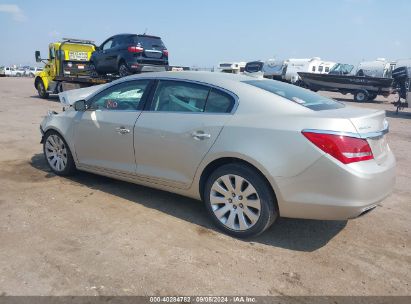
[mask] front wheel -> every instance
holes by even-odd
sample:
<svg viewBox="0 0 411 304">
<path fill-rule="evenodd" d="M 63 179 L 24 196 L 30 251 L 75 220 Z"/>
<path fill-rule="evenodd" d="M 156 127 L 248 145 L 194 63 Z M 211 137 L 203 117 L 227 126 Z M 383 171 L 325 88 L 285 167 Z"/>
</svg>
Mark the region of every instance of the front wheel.
<svg viewBox="0 0 411 304">
<path fill-rule="evenodd" d="M 215 224 L 224 232 L 235 237 L 244 238 L 255 236 L 265 231 L 275 221 L 278 216 L 277 202 L 269 186 L 262 176 L 251 167 L 241 164 L 229 164 L 221 167 L 214 171 L 208 179 L 204 188 L 204 199 L 208 210 Z"/>
<path fill-rule="evenodd" d="M 70 150 L 67 144 L 60 134 L 54 131 L 49 131 L 44 135 L 43 148 L 44 155 L 49 166 L 52 171 L 57 175 L 66 176 L 70 175 L 75 172 L 76 167 Z"/>
<path fill-rule="evenodd" d="M 38 93 L 39 97 L 45 99 L 47 99 L 49 97 L 49 93 L 47 93 L 47 92 L 44 85 L 43 81 L 40 79 L 39 81 L 38 79 L 36 86 Z"/>
</svg>

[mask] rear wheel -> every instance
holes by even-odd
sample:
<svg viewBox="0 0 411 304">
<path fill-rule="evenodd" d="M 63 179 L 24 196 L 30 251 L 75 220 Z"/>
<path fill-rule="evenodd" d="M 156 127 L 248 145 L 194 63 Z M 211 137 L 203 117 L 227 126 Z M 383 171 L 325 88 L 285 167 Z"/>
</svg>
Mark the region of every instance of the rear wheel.
<svg viewBox="0 0 411 304">
<path fill-rule="evenodd" d="M 95 64 L 91 62 L 89 65 L 89 74 L 91 77 L 95 77 L 95 78 L 99 76 L 98 72 L 97 72 Z"/>
<path fill-rule="evenodd" d="M 215 170 L 208 179 L 204 188 L 204 199 L 208 210 L 215 224 L 224 232 L 235 237 L 244 238 L 254 236 L 259 234 L 266 230 L 275 220 L 278 216 L 277 205 L 276 201 L 269 186 L 262 176 L 251 167 L 241 164 L 227 164 Z"/>
<path fill-rule="evenodd" d="M 45 99 L 49 97 L 49 93 L 47 93 L 43 82 L 40 78 L 37 82 L 36 86 L 38 93 L 39 97 Z"/>
<path fill-rule="evenodd" d="M 379 94 L 374 93 L 370 93 L 368 97 L 368 100 L 373 101 L 371 100 L 375 100 L 378 95 Z"/>
<path fill-rule="evenodd" d="M 119 66 L 119 68 L 118 73 L 120 77 L 123 77 L 131 75 L 131 73 L 129 69 L 125 63 L 123 62 L 121 62 Z"/>
<path fill-rule="evenodd" d="M 354 100 L 357 102 L 366 102 L 368 99 L 368 92 L 364 90 L 359 90 L 361 91 L 356 91 L 354 94 Z"/>
<path fill-rule="evenodd" d="M 75 164 L 70 150 L 67 144 L 60 134 L 54 131 L 48 131 L 44 137 L 43 150 L 46 160 L 48 164 L 51 169 L 55 174 L 64 176 L 71 175 L 75 170 Z"/>
</svg>

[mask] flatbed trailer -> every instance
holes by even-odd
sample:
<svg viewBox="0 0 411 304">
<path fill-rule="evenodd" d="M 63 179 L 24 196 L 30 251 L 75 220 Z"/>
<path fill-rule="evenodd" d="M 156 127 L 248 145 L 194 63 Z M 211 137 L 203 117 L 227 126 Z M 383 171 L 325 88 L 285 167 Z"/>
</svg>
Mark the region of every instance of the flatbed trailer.
<svg viewBox="0 0 411 304">
<path fill-rule="evenodd" d="M 114 76 L 98 77 L 98 78 L 90 76 L 55 76 L 54 80 L 60 87 L 56 93 L 59 93 L 65 91 L 97 85 L 108 83 L 119 78 Z"/>
</svg>

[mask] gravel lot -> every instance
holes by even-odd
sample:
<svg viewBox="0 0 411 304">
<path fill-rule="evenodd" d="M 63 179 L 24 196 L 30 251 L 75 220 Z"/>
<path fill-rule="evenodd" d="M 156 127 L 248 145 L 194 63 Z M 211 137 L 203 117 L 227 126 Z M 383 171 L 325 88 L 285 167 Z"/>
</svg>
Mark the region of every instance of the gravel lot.
<svg viewBox="0 0 411 304">
<path fill-rule="evenodd" d="M 254 295 L 411 295 L 411 113 L 409 109 L 395 116 L 394 106 L 382 98 L 380 103 L 354 104 L 349 95 L 331 95 L 346 98 L 346 104 L 387 110 L 391 129 L 387 139 L 397 158 L 397 181 L 394 193 L 375 210 L 364 217 L 348 221 L 321 221 L 282 219 L 260 237 L 246 241 L 234 239 L 216 231 L 208 218 L 202 203 L 176 195 L 87 173 L 80 173 L 72 178 L 57 177 L 49 171 L 42 155 L 40 140 L 39 123 L 48 109 L 62 110 L 56 98 L 45 100 L 37 98 L 32 79 L 0 78 L 0 295 Z"/>
</svg>

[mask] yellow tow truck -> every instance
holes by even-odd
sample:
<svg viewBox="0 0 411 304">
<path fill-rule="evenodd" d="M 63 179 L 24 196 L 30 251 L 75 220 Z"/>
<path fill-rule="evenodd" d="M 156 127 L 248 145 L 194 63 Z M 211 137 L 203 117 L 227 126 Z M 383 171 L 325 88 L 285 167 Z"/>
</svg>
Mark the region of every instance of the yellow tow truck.
<svg viewBox="0 0 411 304">
<path fill-rule="evenodd" d="M 98 77 L 93 70 L 88 69 L 91 55 L 95 50 L 96 46 L 93 41 L 68 38 L 64 38 L 59 42 L 54 42 L 49 44 L 49 52 L 48 59 L 42 59 L 39 51 L 35 52 L 36 62 L 42 62 L 46 64 L 43 70 L 35 75 L 34 85 L 38 92 L 38 95 L 42 98 L 48 98 L 49 94 L 57 94 L 61 92 L 73 89 L 91 86 L 97 84 L 102 84 L 113 80 L 109 77 Z"/>
</svg>

